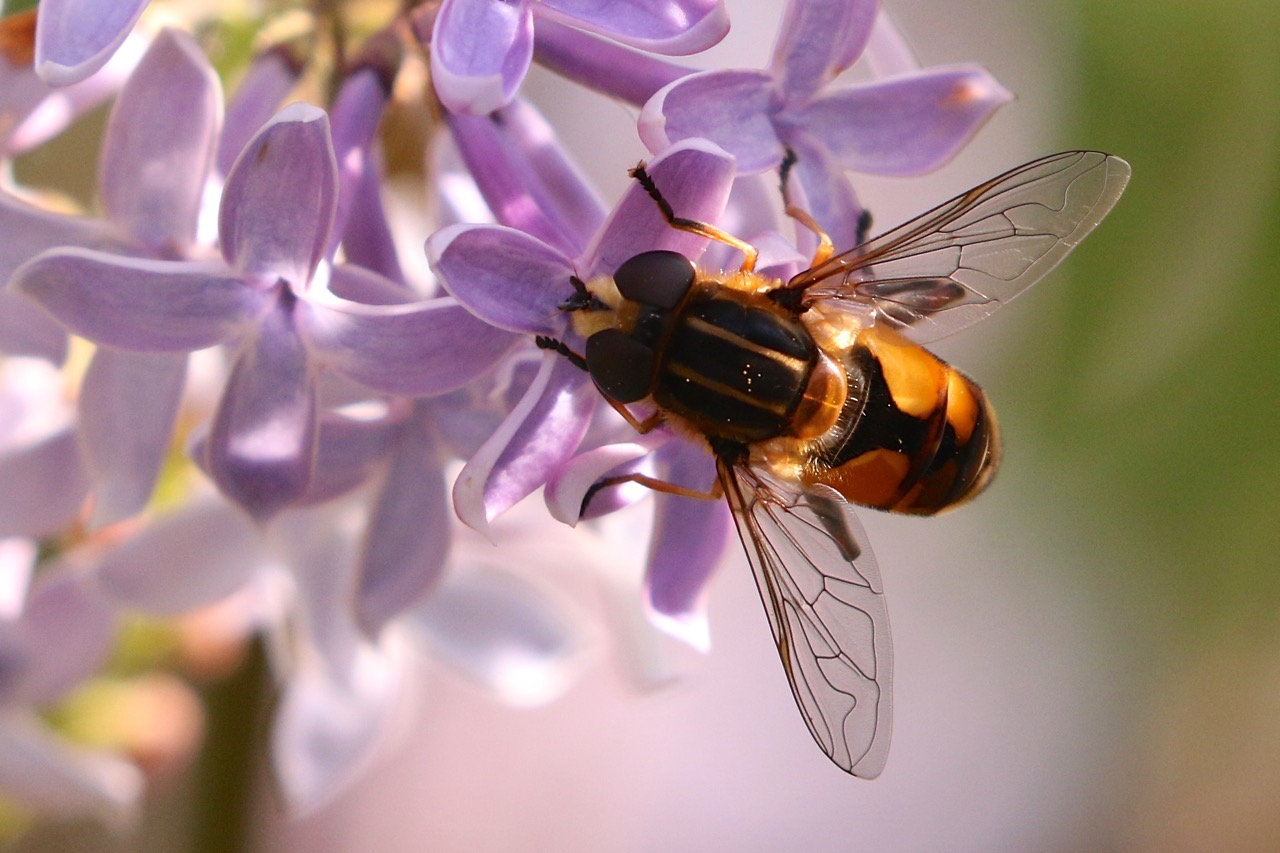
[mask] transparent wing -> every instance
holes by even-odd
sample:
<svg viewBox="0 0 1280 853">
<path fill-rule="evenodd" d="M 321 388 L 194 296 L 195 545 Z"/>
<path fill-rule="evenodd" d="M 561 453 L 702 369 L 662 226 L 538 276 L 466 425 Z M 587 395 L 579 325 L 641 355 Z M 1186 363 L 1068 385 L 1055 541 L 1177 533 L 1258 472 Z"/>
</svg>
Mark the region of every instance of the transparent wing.
<svg viewBox="0 0 1280 853">
<path fill-rule="evenodd" d="M 824 485 L 806 492 L 780 484 L 756 472 L 721 459 L 717 462 L 721 481 L 755 576 L 782 662 L 796 700 L 815 740 L 840 768 L 862 778 L 875 778 L 884 767 L 891 735 L 891 690 L 892 656 L 887 615 L 878 569 L 862 529 L 846 500 Z"/>
<path fill-rule="evenodd" d="M 878 318 L 900 328 L 905 336 L 919 343 L 936 340 L 986 317 L 1051 271 L 1112 209 L 1132 174 L 1129 165 L 1118 157 L 1095 151 L 1071 151 L 1045 157 L 1009 171 L 892 230 L 794 277 L 784 288 L 804 290 L 803 304 L 832 299 L 873 305 Z"/>
</svg>

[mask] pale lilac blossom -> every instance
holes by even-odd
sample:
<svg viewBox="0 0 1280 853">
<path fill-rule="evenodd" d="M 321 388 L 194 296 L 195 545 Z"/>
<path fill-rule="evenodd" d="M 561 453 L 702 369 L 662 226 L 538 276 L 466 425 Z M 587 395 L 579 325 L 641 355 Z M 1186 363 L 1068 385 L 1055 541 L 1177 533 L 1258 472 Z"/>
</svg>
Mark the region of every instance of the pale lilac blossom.
<svg viewBox="0 0 1280 853">
<path fill-rule="evenodd" d="M 96 0 L 40 0 L 36 31 L 34 69 L 50 85 L 63 86 L 79 82 L 104 66 L 125 41 L 138 19 L 149 4 L 150 0 L 113 0 L 107 3 Z"/>
<path fill-rule="evenodd" d="M 444 0 L 435 18 L 430 38 L 432 78 L 441 101 L 452 112 L 483 115 L 509 104 L 517 94 L 534 55 L 535 31 L 544 21 L 592 33 L 619 43 L 654 53 L 681 55 L 700 52 L 720 41 L 728 30 L 728 20 L 722 0 L 659 0 L 655 2 L 628 0 L 605 4 L 566 0 L 504 2 L 500 0 Z"/>
<path fill-rule="evenodd" d="M 52 86 L 38 75 L 30 64 L 15 62 L 0 50 L 0 158 L 6 159 L 30 151 L 64 131 L 67 127 L 117 93 L 136 67 L 149 46 L 150 36 L 136 32 L 131 34 L 103 67 L 78 82 L 63 86 Z"/>
<path fill-rule="evenodd" d="M 0 796 L 42 815 L 65 817 L 90 814 L 120 826 L 128 822 L 140 803 L 143 787 L 142 771 L 125 758 L 106 750 L 72 745 L 41 719 L 40 712 L 96 673 L 105 661 L 115 632 L 114 609 L 74 565 L 43 565 L 39 577 L 31 578 L 36 555 L 35 541 L 17 537 L 0 539 L 0 696 Z"/>
<path fill-rule="evenodd" d="M 861 207 L 844 173 L 849 170 L 891 176 L 914 175 L 933 170 L 949 160 L 1010 94 L 984 69 L 974 65 L 939 66 L 841 87 L 832 83 L 859 58 L 873 34 L 893 31 L 885 21 L 877 25 L 877 0 L 791 0 L 768 68 L 760 70 L 711 70 L 683 76 L 658 91 L 643 108 L 639 124 L 641 138 L 655 154 L 680 139 L 708 138 L 735 156 L 740 171 L 749 174 L 777 168 L 789 149 L 797 158 L 791 186 L 792 200 L 815 217 L 840 247 L 856 245 Z"/>
<path fill-rule="evenodd" d="M 494 326 L 529 335 L 548 335 L 580 347 L 559 305 L 572 295 L 571 276 L 587 279 L 611 271 L 633 255 L 651 248 L 667 248 L 696 256 L 705 245 L 706 239 L 670 228 L 643 189 L 633 184 L 596 234 L 584 241 L 588 247 L 576 257 L 515 229 L 499 226 L 451 226 L 430 237 L 426 248 L 434 270 L 458 301 Z M 579 446 L 599 397 L 586 374 L 560 356 L 548 352 L 529 392 L 486 445 L 467 463 L 454 488 L 455 504 L 462 519 L 475 528 L 484 530 L 491 519 L 547 481 Z M 669 188 L 671 203 L 691 217 L 715 221 L 727 198 L 733 174 L 732 160 L 713 146 L 691 142 L 673 149 L 650 165 L 655 181 Z"/>
<path fill-rule="evenodd" d="M 217 173 L 224 176 L 229 173 L 236 159 L 252 138 L 279 110 L 288 95 L 298 83 L 306 59 L 288 46 L 279 45 L 263 52 L 255 58 L 236 88 L 234 96 L 229 101 L 215 159 Z"/>
<path fill-rule="evenodd" d="M 647 249 L 665 248 L 697 258 L 707 239 L 671 228 L 642 188 L 634 183 L 576 259 L 522 231 L 502 226 L 453 226 L 435 233 L 426 246 L 434 270 L 457 300 L 489 322 L 512 331 L 553 337 L 580 351 L 582 346 L 559 306 L 572 295 L 571 276 L 587 279 L 614 271 L 625 259 Z M 547 353 L 529 391 L 490 439 L 471 457 L 454 486 L 454 501 L 461 518 L 475 529 L 486 530 L 491 520 L 544 483 L 548 500 L 560 520 L 577 523 L 587 489 L 598 479 L 647 454 L 670 436 L 626 440 L 622 423 L 612 434 L 624 445 L 610 449 L 605 438 L 600 448 L 574 459 L 599 404 L 598 393 L 584 372 L 556 353 Z M 700 587 L 717 560 L 710 559 L 692 569 L 678 554 L 687 549 L 700 556 L 717 555 L 726 541 L 727 513 L 717 502 L 689 509 L 690 500 L 661 495 L 655 500 L 662 521 L 650 557 L 651 600 L 670 618 L 689 627 L 686 636 L 705 646 L 698 616 Z M 694 140 L 674 147 L 650 163 L 650 173 L 680 214 L 704 221 L 716 221 L 730 191 L 733 163 L 719 148 Z M 712 482 L 710 458 L 701 448 L 690 454 L 675 448 L 655 457 L 663 479 L 707 490 Z M 635 489 L 626 497 L 607 491 L 600 495 L 602 510 L 626 504 L 638 495 Z M 678 526 L 670 516 L 683 510 L 694 523 Z M 496 209 L 521 209 L 498 203 Z"/>
<path fill-rule="evenodd" d="M 221 602 L 231 603 L 244 612 L 244 630 L 265 632 L 272 674 L 282 694 L 270 732 L 273 766 L 288 807 L 297 815 L 314 811 L 343 790 L 396 735 L 396 722 L 422 698 L 405 691 L 408 678 L 421 664 L 422 653 L 433 655 L 489 690 L 498 700 L 525 705 L 551 700 L 566 688 L 584 655 L 581 620 L 532 587 L 505 576 L 499 566 L 521 564 L 533 548 L 536 523 L 498 549 L 464 533 L 452 557 L 454 565 L 434 597 L 406 602 L 371 635 L 358 621 L 361 587 L 359 551 L 369 528 L 367 503 L 359 500 L 331 501 L 319 507 L 284 512 L 265 529 L 248 523 L 240 512 L 211 496 L 146 527 L 98 560 L 93 577 L 117 604 L 156 614 L 171 614 Z"/>
<path fill-rule="evenodd" d="M 15 274 L 13 286 L 33 298 L 71 330 L 107 347 L 137 352 L 182 353 L 226 342 L 239 346 L 206 444 L 204 463 L 221 490 L 261 521 L 306 495 L 314 468 L 318 417 L 316 380 L 322 366 L 370 387 L 390 393 L 433 394 L 457 388 L 486 371 L 512 338 L 476 320 L 446 299 L 398 305 L 368 305 L 347 301 L 312 281 L 330 243 L 337 204 L 337 168 L 325 113 L 300 103 L 286 109 L 259 133 L 237 162 L 224 187 L 219 219 L 222 261 L 153 261 L 88 250 L 66 249 L 45 253 Z M 374 274 L 352 270 L 351 276 L 364 279 Z"/>
<path fill-rule="evenodd" d="M 319 93 L 311 49 L 279 46 L 260 53 L 242 76 L 224 121 L 220 81 L 192 38 L 171 29 L 151 38 L 137 24 L 147 1 L 41 0 L 33 70 L 0 59 L 0 162 L 32 150 L 118 88 L 102 146 L 98 218 L 50 213 L 37 192 L 0 187 L 0 372 L 0 742 L 0 791 L 44 812 L 125 818 L 141 797 L 141 774 L 118 756 L 70 749 L 37 715 L 95 673 L 109 654 L 118 606 L 162 618 L 213 605 L 235 613 L 240 630 L 263 637 L 277 694 L 269 745 L 278 788 L 293 815 L 323 809 L 395 742 L 400 720 L 418 708 L 409 675 L 442 662 L 510 705 L 537 706 L 564 692 L 592 653 L 592 621 L 547 591 L 547 579 L 567 570 L 600 589 L 626 660 L 646 687 L 670 678 L 669 638 L 707 650 L 706 584 L 731 536 L 726 503 L 660 494 L 632 482 L 599 490 L 602 479 L 634 472 L 703 492 L 716 481 L 706 444 L 663 428 L 640 436 L 602 401 L 588 374 L 560 354 L 534 348 L 536 334 L 584 348 L 562 305 L 575 292 L 570 279 L 608 275 L 639 251 L 674 249 L 709 270 L 737 268 L 737 250 L 671 227 L 634 181 L 611 207 L 584 178 L 542 116 L 517 96 L 531 61 L 642 109 L 639 134 L 656 156 L 648 169 L 678 216 L 718 224 L 761 248 L 758 271 L 786 278 L 809 258 L 780 235 L 775 170 L 788 150 L 797 156 L 791 195 L 846 245 L 862 213 L 845 173 L 914 174 L 945 162 L 1008 95 L 975 65 L 920 69 L 875 0 L 792 0 L 767 70 L 700 72 L 660 57 L 696 53 L 721 40 L 728 26 L 723 0 L 451 0 L 419 4 L 412 17 L 462 170 L 429 168 L 428 205 L 464 209 L 456 187 L 483 197 L 488 209 L 431 235 L 426 254 L 444 289 L 406 274 L 392 239 L 380 138 L 394 91 L 411 91 L 398 17 L 349 56 L 340 2 L 326 26 L 299 39 L 332 37 L 334 93 L 319 106 L 279 107 L 294 89 Z M 174 503 L 149 500 L 181 413 L 188 452 L 219 491 L 195 486 Z M 186 385 L 191 352 L 219 362 L 217 402 L 200 409 Z M 72 395 L 67 388 L 68 331 L 97 347 Z M 54 551 L 86 533 L 88 546 L 50 559 L 33 574 L 37 543 Z M 836 78 L 862 57 L 873 79 L 841 87 Z"/>
<path fill-rule="evenodd" d="M 197 231 L 222 113 L 221 86 L 211 66 L 187 35 L 168 29 L 158 35 L 115 102 L 103 141 L 98 191 L 105 217 L 100 220 L 51 213 L 0 194 L 0 219 L 13 239 L 0 248 L 0 277 L 8 279 L 18 263 L 46 249 L 67 245 L 106 249 L 143 258 L 172 259 L 202 256 L 210 249 L 199 245 Z M 106 524 L 137 513 L 149 497 L 168 446 L 186 371 L 186 355 L 129 353 L 101 347 L 90 366 L 79 408 L 78 428 L 95 485 L 94 524 Z M 32 304 L 7 293 L 0 303 L 0 347 L 12 352 L 39 354 L 60 362 L 65 348 L 65 333 L 51 331 L 46 316 L 32 317 Z"/>
<path fill-rule="evenodd" d="M 46 537 L 55 535 L 80 516 L 91 485 L 75 437 L 74 411 L 65 398 L 58 370 L 43 359 L 9 357 L 0 363 L 0 536 Z"/>
</svg>

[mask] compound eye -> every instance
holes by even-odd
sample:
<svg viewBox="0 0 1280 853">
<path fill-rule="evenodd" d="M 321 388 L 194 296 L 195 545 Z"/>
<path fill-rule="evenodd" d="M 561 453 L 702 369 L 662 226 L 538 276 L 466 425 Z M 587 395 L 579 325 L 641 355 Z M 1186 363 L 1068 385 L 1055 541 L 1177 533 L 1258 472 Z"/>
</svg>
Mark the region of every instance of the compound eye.
<svg viewBox="0 0 1280 853">
<path fill-rule="evenodd" d="M 655 250 L 636 255 L 622 264 L 613 277 L 619 292 L 628 300 L 667 309 L 675 309 L 685 296 L 694 281 L 695 271 L 693 263 L 679 253 L 662 250 Z"/>
<path fill-rule="evenodd" d="M 614 402 L 625 404 L 635 402 L 644 398 L 650 393 L 657 357 L 653 350 L 617 329 L 609 328 L 592 335 L 586 342 L 585 355 L 588 371 L 598 389 Z"/>
</svg>

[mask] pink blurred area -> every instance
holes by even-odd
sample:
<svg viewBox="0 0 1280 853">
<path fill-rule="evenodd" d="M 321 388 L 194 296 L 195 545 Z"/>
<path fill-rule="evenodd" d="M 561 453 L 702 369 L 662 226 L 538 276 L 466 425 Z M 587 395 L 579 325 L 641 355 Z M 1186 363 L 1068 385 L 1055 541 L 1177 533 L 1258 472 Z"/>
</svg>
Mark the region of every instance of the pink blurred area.
<svg viewBox="0 0 1280 853">
<path fill-rule="evenodd" d="M 1098 673 L 1098 630 L 1074 595 L 1030 562 L 1047 558 L 990 528 L 995 512 L 931 521 L 869 518 L 867 528 L 877 544 L 893 621 L 897 667 L 894 741 L 885 773 L 873 782 L 849 777 L 830 764 L 810 738 L 789 694 L 745 561 L 736 550 L 725 562 L 711 592 L 712 654 L 687 657 L 687 677 L 652 692 L 639 692 L 625 677 L 615 654 L 606 655 L 561 700 L 539 709 L 506 709 L 440 667 L 423 675 L 423 707 L 405 735 L 356 787 L 319 814 L 289 822 L 267 803 L 261 849 L 315 853 L 420 851 L 873 850 L 1005 850 L 1088 849 L 1088 826 L 1097 825 L 1109 785 L 1096 774 L 1108 738 L 1104 680 Z"/>
<path fill-rule="evenodd" d="M 262 810 L 262 849 L 312 853 L 519 850 L 604 851 L 1089 850 L 1113 837 L 1122 782 L 1113 771 L 1118 733 L 1114 636 L 1082 589 L 1071 586 L 1073 558 L 1105 559 L 1080 542 L 1067 552 L 1036 545 L 1039 529 L 1060 537 L 1049 514 L 1033 522 L 1023 489 L 1034 483 L 1034 461 L 1012 452 L 1004 476 L 983 500 L 941 519 L 900 519 L 861 513 L 881 565 L 893 632 L 896 671 L 893 743 L 884 775 L 870 782 L 845 776 L 813 744 L 788 690 L 745 559 L 734 546 L 710 589 L 711 654 L 681 656 L 685 677 L 656 691 L 638 691 L 610 652 L 556 703 L 538 709 L 505 709 L 440 667 L 423 675 L 423 708 L 400 743 L 358 785 L 319 814 L 289 822 L 268 802 Z M 891 10 L 917 52 L 931 63 L 978 58 L 1019 95 L 951 166 L 909 184 L 858 177 L 858 189 L 885 227 L 1044 150 L 1061 59 L 1042 20 L 991 12 L 936 25 L 926 4 L 895 4 Z M 634 142 L 628 111 L 590 95 L 556 96 L 555 81 L 534 73 L 531 93 L 595 179 L 611 193 L 626 183 L 616 164 L 644 153 L 636 146 L 600 144 L 614 139 Z M 749 67 L 766 63 L 776 24 L 775 7 L 730 5 L 735 27 L 728 40 L 699 63 Z M 981 381 L 1000 364 L 1001 341 L 1019 333 L 1013 311 L 945 347 L 948 356 Z M 1009 29 L 995 42 L 990 27 Z"/>
</svg>

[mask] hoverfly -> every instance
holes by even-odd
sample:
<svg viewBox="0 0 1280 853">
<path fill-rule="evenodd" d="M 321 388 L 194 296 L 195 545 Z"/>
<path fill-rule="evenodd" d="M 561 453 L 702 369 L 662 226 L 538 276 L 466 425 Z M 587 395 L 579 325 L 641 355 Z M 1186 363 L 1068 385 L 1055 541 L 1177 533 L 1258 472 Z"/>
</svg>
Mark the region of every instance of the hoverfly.
<svg viewBox="0 0 1280 853">
<path fill-rule="evenodd" d="M 713 226 L 677 217 L 641 165 L 632 171 L 671 225 L 741 248 L 746 260 L 735 272 L 707 272 L 673 251 L 646 251 L 626 261 L 613 275 L 574 283 L 575 295 L 561 306 L 587 343 L 581 355 L 559 341 L 540 337 L 539 346 L 557 351 L 588 371 L 604 398 L 641 433 L 663 424 L 705 441 L 716 459 L 719 492 L 726 496 L 754 574 L 791 690 L 815 740 L 838 767 L 857 776 L 874 779 L 884 767 L 891 733 L 892 653 L 879 569 L 850 503 L 901 513 L 933 514 L 971 499 L 991 481 L 1001 454 L 994 412 L 976 383 L 920 346 L 987 317 L 1053 269 L 1111 210 L 1127 183 L 1131 170 L 1124 160 L 1098 151 L 1071 151 L 1039 159 L 1005 173 L 861 245 L 837 253 L 811 217 L 789 206 L 788 213 L 819 235 L 820 245 L 811 267 L 784 282 L 754 272 L 756 249 Z M 599 486 L 631 481 L 681 495 L 689 491 L 640 475 L 605 479 Z M 653 411 L 641 420 L 627 409 L 634 403 Z"/>
</svg>

